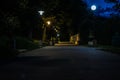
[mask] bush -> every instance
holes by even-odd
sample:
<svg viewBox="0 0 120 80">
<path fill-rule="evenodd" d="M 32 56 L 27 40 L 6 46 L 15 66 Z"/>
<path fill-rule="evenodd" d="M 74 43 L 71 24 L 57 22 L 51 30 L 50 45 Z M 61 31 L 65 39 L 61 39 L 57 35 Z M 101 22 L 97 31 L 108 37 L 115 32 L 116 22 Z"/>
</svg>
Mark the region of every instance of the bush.
<svg viewBox="0 0 120 80">
<path fill-rule="evenodd" d="M 115 35 L 114 37 L 113 35 L 112 41 L 112 45 L 118 47 L 120 47 L 120 36 L 119 35 Z"/>
<path fill-rule="evenodd" d="M 10 43 L 10 39 L 8 37 L 4 36 L 3 36 L 1 37 L 0 38 L 0 58 L 7 57 L 12 57 L 17 55 L 18 53 L 18 51 L 14 49 L 10 46 L 11 44 Z"/>
<path fill-rule="evenodd" d="M 7 46 L 11 44 L 8 42 L 10 42 L 8 37 L 4 36 L 3 36 L 1 37 L 0 38 L 0 47 L 9 47 Z"/>
<path fill-rule="evenodd" d="M 34 43 L 34 42 L 26 38 L 20 37 L 16 37 L 16 48 L 19 49 L 25 49 L 30 50 L 34 49 L 39 48 L 39 45 Z"/>
<path fill-rule="evenodd" d="M 0 58 L 7 57 L 14 57 L 19 54 L 17 50 L 15 49 L 13 49 L 5 47 L 0 47 Z"/>
<path fill-rule="evenodd" d="M 22 37 L 18 37 L 14 38 L 16 39 L 16 49 L 14 49 L 13 46 L 13 41 L 6 36 L 2 36 L 1 38 L 0 36 L 0 58 L 5 57 L 13 57 L 19 54 L 18 50 L 17 49 L 23 49 L 32 50 L 40 47 L 38 46 L 40 45 L 38 45 L 34 43 L 30 40 Z M 12 41 L 12 42 L 11 43 L 11 41 Z"/>
</svg>

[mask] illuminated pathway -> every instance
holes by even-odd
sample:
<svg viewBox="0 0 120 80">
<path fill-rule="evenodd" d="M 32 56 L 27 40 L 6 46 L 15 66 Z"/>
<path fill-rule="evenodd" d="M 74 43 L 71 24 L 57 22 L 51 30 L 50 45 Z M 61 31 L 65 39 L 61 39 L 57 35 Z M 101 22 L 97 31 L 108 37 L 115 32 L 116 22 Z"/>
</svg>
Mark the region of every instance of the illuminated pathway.
<svg viewBox="0 0 120 80">
<path fill-rule="evenodd" d="M 75 44 L 68 42 L 60 42 L 56 44 L 54 45 L 56 46 L 75 46 Z"/>
<path fill-rule="evenodd" d="M 46 47 L 28 52 L 20 54 L 17 58 L 10 63 L 9 64 L 5 64 L 0 66 L 0 80 L 117 80 L 115 79 L 120 80 L 120 73 L 119 75 L 120 69 L 120 55 L 113 54 L 97 50 L 95 48 L 91 48 L 79 46 L 49 46 L 47 47 Z"/>
</svg>

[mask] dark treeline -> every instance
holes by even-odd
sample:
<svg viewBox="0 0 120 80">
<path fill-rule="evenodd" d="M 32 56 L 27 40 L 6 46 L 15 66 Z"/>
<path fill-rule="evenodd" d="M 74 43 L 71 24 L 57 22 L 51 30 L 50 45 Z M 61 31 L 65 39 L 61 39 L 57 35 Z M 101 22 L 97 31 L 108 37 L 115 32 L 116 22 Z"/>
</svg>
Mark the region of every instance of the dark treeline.
<svg viewBox="0 0 120 80">
<path fill-rule="evenodd" d="M 60 28 L 61 39 L 64 40 L 68 40 L 70 36 L 75 34 L 80 33 L 81 40 L 85 43 L 89 40 L 88 37 L 91 30 L 93 34 L 100 44 L 111 44 L 112 38 L 115 33 L 120 32 L 119 25 L 120 27 L 120 20 L 118 17 L 114 16 L 108 19 L 109 18 L 105 18 L 98 16 L 94 16 L 92 12 L 93 11 L 91 11 L 87 9 L 87 5 L 81 0 L 73 1 L 75 0 L 11 0 L 2 0 L 0 3 L 0 35 L 15 36 L 24 36 L 22 37 L 41 39 L 42 37 L 42 26 L 43 22 L 38 12 L 40 10 L 44 10 L 45 12 L 43 16 L 47 18 L 48 17 L 55 17 L 55 21 L 54 26 L 59 26 Z"/>
</svg>

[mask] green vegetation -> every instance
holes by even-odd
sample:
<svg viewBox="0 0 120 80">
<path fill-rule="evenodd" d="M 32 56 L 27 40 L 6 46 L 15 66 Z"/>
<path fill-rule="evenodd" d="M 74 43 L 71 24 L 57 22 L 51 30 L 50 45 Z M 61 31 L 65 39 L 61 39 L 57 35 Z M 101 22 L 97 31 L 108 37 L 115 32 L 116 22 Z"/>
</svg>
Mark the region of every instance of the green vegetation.
<svg viewBox="0 0 120 80">
<path fill-rule="evenodd" d="M 39 45 L 35 43 L 31 40 L 21 37 L 16 37 L 15 40 L 15 46 L 13 45 L 13 41 L 10 40 L 12 39 L 7 38 L 9 37 L 4 36 L 0 38 L 0 57 L 13 57 L 19 54 L 18 50 L 21 49 L 32 50 L 40 47 L 39 46 Z"/>
<path fill-rule="evenodd" d="M 24 38 L 20 37 L 16 37 L 16 48 L 19 49 L 23 49 L 32 50 L 40 47 L 39 46 L 37 43 L 35 43 L 31 40 Z"/>
<path fill-rule="evenodd" d="M 114 48 L 103 48 L 102 50 L 114 53 L 116 53 L 120 54 L 120 48 L 112 47 Z"/>
<path fill-rule="evenodd" d="M 120 34 L 115 35 L 116 33 L 120 33 L 120 28 L 119 30 L 120 22 L 120 18 L 116 16 L 112 15 L 114 16 L 110 18 L 106 18 L 98 16 L 94 16 L 94 12 L 88 9 L 87 8 L 87 4 L 82 1 L 84 0 L 73 1 L 75 0 L 42 0 L 44 1 L 39 0 L 35 1 L 37 0 L 8 0 L 6 3 L 6 0 L 2 0 L 0 4 L 0 36 L 9 36 L 0 38 L 0 42 L 1 52 L 6 50 L 6 51 L 10 52 L 11 50 L 16 52 L 17 51 L 13 49 L 15 46 L 12 45 L 14 45 L 14 40 L 16 40 L 16 44 L 16 49 L 24 49 L 31 50 L 37 48 L 38 46 L 39 41 L 35 43 L 31 40 L 28 39 L 33 39 L 42 40 L 43 32 L 43 23 L 46 28 L 47 28 L 46 34 L 46 40 L 50 40 L 52 36 L 53 37 L 56 37 L 56 32 L 54 29 L 56 28 L 58 30 L 57 33 L 61 34 L 60 35 L 60 37 L 59 37 L 61 41 L 68 41 L 70 36 L 73 35 L 78 34 L 79 32 L 81 41 L 80 44 L 87 44 L 89 39 L 89 34 L 92 34 L 99 44 L 104 45 L 109 45 L 120 46 L 119 41 L 120 43 Z M 114 7 L 115 10 L 119 10 L 119 6 L 120 6 L 116 0 L 115 1 L 111 0 L 105 0 L 105 1 L 114 3 L 116 4 Z M 43 10 L 45 12 L 41 17 L 38 12 L 39 10 Z M 51 21 L 51 25 L 49 26 L 48 27 L 45 23 L 49 20 Z M 46 42 L 41 45 L 45 46 L 48 45 L 48 42 Z M 20 37 L 16 37 L 16 39 L 12 39 L 16 36 L 22 36 Z M 107 48 L 110 49 L 112 48 Z"/>
<path fill-rule="evenodd" d="M 120 54 L 120 47 L 110 46 L 99 46 L 97 47 L 101 49 L 100 50 L 106 51 L 114 53 L 116 53 Z"/>
<path fill-rule="evenodd" d="M 92 46 L 88 46 L 90 45 L 86 44 L 82 46 L 89 47 L 93 47 L 98 49 L 99 50 L 110 52 L 117 54 L 120 54 L 120 47 L 116 46 L 108 45 L 101 45 L 99 44 L 95 46 L 94 45 Z"/>
<path fill-rule="evenodd" d="M 97 44 L 99 45 L 93 46 L 83 45 L 89 47 L 94 47 L 98 49 L 99 50 L 100 50 L 113 53 L 118 54 L 120 54 L 120 47 L 116 46 L 118 47 L 110 45 L 103 45 Z"/>
<path fill-rule="evenodd" d="M 7 57 L 12 57 L 18 54 L 18 51 L 12 48 L 10 42 L 9 38 L 4 36 L 5 37 L 0 37 L 0 58 Z"/>
</svg>

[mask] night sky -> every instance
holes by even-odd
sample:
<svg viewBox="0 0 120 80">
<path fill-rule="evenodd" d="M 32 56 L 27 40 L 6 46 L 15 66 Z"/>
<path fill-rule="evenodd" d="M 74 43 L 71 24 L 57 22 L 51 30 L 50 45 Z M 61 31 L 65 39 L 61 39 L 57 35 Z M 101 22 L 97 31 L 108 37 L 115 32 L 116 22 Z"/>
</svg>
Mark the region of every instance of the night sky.
<svg viewBox="0 0 120 80">
<path fill-rule="evenodd" d="M 106 10 L 104 9 L 109 8 L 113 9 L 111 8 L 116 4 L 112 3 L 107 3 L 103 1 L 105 0 L 82 0 L 86 2 L 84 3 L 87 3 L 88 9 L 90 9 L 91 5 L 96 5 L 97 7 L 96 13 L 97 11 L 98 13 L 97 14 L 101 15 L 99 16 L 110 17 L 111 12 L 112 13 L 115 14 L 118 13 L 113 10 L 108 11 L 104 11 L 101 13 L 98 12 L 102 9 Z"/>
</svg>

